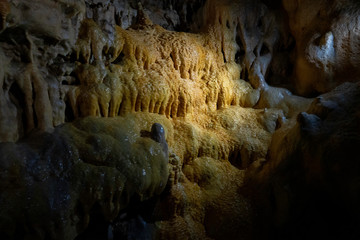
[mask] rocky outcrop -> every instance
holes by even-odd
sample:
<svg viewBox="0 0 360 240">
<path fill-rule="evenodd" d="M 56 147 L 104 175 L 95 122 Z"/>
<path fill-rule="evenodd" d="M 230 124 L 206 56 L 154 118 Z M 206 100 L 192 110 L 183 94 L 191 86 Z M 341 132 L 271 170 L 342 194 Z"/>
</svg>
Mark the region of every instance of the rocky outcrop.
<svg viewBox="0 0 360 240">
<path fill-rule="evenodd" d="M 164 152 L 163 145 L 149 138 L 140 137 L 140 131 L 136 131 L 137 127 L 129 128 L 131 121 L 123 119 L 112 119 L 86 118 L 57 128 L 53 133 L 35 134 L 31 137 L 19 143 L 0 144 L 1 162 L 1 195 L 0 199 L 1 205 L 0 230 L 3 237 L 11 239 L 21 239 L 25 238 L 38 239 L 73 239 L 86 228 L 97 212 L 108 222 L 112 221 L 121 211 L 129 205 L 131 200 L 135 197 L 143 201 L 161 193 L 167 184 L 168 174 L 168 154 Z"/>
<path fill-rule="evenodd" d="M 349 0 L 342 0 L 329 2 L 325 1 L 307 1 L 300 3 L 296 1 L 284 1 L 284 7 L 288 13 L 290 30 L 296 41 L 295 78 L 295 83 L 298 92 L 302 94 L 315 94 L 327 92 L 343 82 L 348 81 L 357 81 L 357 77 L 359 73 L 359 62 L 356 57 L 359 52 L 359 6 L 358 2 Z"/>
<path fill-rule="evenodd" d="M 276 107 L 268 99 L 268 95 L 279 96 L 277 103 L 284 97 L 292 99 L 292 93 L 270 88 L 265 80 L 273 54 L 273 49 L 279 38 L 279 28 L 273 13 L 261 2 L 252 3 L 245 1 L 234 5 L 221 1 L 188 2 L 186 18 L 195 19 L 191 27 L 195 33 L 189 33 L 169 31 L 158 25 L 162 23 L 154 14 L 154 3 L 148 2 L 144 6 L 127 3 L 114 3 L 110 1 L 61 1 L 55 3 L 51 1 L 41 1 L 31 4 L 26 1 L 10 2 L 10 9 L 2 35 L 1 48 L 3 71 L 1 77 L 3 86 L 1 95 L 3 113 L 0 118 L 2 141 L 15 141 L 34 129 L 47 130 L 79 117 L 92 116 L 112 117 L 135 111 L 153 112 L 165 115 L 169 118 L 192 116 L 209 112 L 232 105 L 246 107 L 253 107 L 258 103 L 260 95 L 265 99 L 258 107 Z M 183 13 L 175 3 L 176 9 L 166 8 L 158 12 L 165 15 L 176 12 L 181 20 Z M 51 26 L 43 23 L 51 21 Z M 124 20 L 124 15 L 130 19 Z M 51 11 L 44 10 L 51 7 Z"/>
<path fill-rule="evenodd" d="M 260 238 L 267 237 L 274 239 L 288 239 L 296 236 L 305 239 L 317 237 L 335 239 L 340 238 L 355 239 L 360 236 L 358 229 L 359 223 L 358 217 L 360 213 L 358 204 L 359 198 L 359 162 L 357 157 L 357 149 L 360 144 L 359 114 L 360 94 L 360 83 L 346 83 L 315 99 L 307 112 L 302 112 L 289 129 L 275 133 L 270 148 L 267 164 L 262 171 L 258 172 L 248 188 L 256 198 L 259 216 L 258 227 L 264 228 L 259 232 Z"/>
<path fill-rule="evenodd" d="M 13 238 L 33 237 L 39 239 L 56 238 L 61 239 L 116 238 L 199 239 L 219 239 L 254 238 L 264 225 L 259 218 L 274 222 L 262 231 L 271 235 L 296 225 L 293 221 L 293 196 L 297 196 L 318 176 L 326 175 L 328 163 L 323 163 L 328 157 L 322 148 L 316 149 L 317 141 L 321 141 L 320 145 L 339 149 L 336 136 L 347 132 L 357 141 L 349 132 L 356 131 L 356 114 L 347 122 L 340 122 L 346 116 L 342 110 L 356 111 L 349 106 L 357 104 L 357 84 L 346 85 L 314 100 L 295 95 L 315 96 L 330 91 L 343 82 L 358 80 L 352 77 L 358 73 L 356 54 L 358 46 L 357 21 L 358 4 L 352 0 L 324 1 L 305 1 L 231 0 L 141 1 L 89 0 L 35 0 L 0 0 L 1 25 L 0 35 L 0 168 L 1 234 Z M 303 174 L 290 197 L 283 190 L 283 182 L 292 182 L 293 160 L 306 162 L 314 175 Z M 331 188 L 325 184 L 314 185 L 312 189 Z M 340 91 L 353 97 L 341 99 Z M 340 184 L 341 178 L 328 180 Z M 325 196 L 332 198 L 329 190 Z M 340 140 L 339 146 L 346 144 Z"/>
</svg>

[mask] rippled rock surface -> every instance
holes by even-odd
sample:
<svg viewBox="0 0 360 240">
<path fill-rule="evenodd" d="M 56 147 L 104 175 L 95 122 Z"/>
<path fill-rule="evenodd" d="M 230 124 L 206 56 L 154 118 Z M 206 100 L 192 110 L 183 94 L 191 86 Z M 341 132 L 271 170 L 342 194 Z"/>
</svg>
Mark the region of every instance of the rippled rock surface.
<svg viewBox="0 0 360 240">
<path fill-rule="evenodd" d="M 333 202 L 347 202 L 337 196 L 339 189 L 345 189 L 341 195 L 357 202 L 357 197 L 346 192 L 356 192 L 356 165 L 350 159 L 339 163 L 333 158 L 347 157 L 358 144 L 357 113 L 357 84 L 338 86 L 344 82 L 357 82 L 359 73 L 359 4 L 352 0 L 319 1 L 217 0 L 154 1 L 84 0 L 1 0 L 0 5 L 0 212 L 0 237 L 47 239 L 112 239 L 127 238 L 184 239 L 253 239 L 261 232 L 277 238 L 283 229 L 294 229 L 298 222 L 294 221 L 297 209 L 307 211 L 299 202 L 293 202 L 294 195 L 308 204 L 308 198 L 301 198 L 304 189 L 310 186 Z M 297 183 L 288 190 L 294 177 L 305 169 L 311 169 Z M 287 164 L 295 159 L 307 166 Z M 343 208 L 333 205 L 338 213 Z M 354 171 L 345 168 L 345 161 Z"/>
</svg>

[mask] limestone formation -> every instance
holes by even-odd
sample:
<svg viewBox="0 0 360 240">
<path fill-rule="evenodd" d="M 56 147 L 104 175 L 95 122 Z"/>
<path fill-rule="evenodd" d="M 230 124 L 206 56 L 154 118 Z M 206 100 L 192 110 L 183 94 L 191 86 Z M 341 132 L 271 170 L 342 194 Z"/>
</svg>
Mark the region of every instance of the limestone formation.
<svg viewBox="0 0 360 240">
<path fill-rule="evenodd" d="M 351 186 L 358 174 L 336 161 L 344 155 L 345 162 L 358 169 L 341 147 L 357 147 L 359 136 L 357 124 L 358 83 L 339 85 L 344 82 L 357 82 L 359 70 L 357 55 L 359 46 L 358 21 L 359 4 L 352 0 L 317 1 L 219 0 L 154 1 L 84 0 L 9 0 L 0 2 L 1 27 L 0 38 L 0 236 L 9 239 L 129 239 L 138 237 L 160 239 L 252 239 L 266 236 L 291 238 L 285 230 L 295 233 L 297 209 L 305 210 L 296 198 L 315 182 L 314 191 L 337 186 L 334 190 L 325 191 L 328 198 L 345 203 L 344 198 L 331 195 L 344 195 L 356 203 L 357 197 L 348 192 L 357 191 L 356 185 L 341 190 L 341 182 Z M 297 180 L 297 169 L 309 171 Z"/>
<path fill-rule="evenodd" d="M 43 239 L 73 239 L 87 227 L 90 221 L 95 221 L 94 209 L 99 210 L 101 214 L 107 221 L 111 221 L 118 215 L 120 211 L 128 206 L 131 199 L 136 196 L 143 201 L 162 192 L 166 185 L 168 176 L 168 159 L 165 155 L 162 145 L 148 138 L 140 138 L 140 131 L 136 131 L 136 126 L 130 129 L 129 125 L 136 123 L 131 118 L 125 119 L 109 119 L 88 118 L 58 127 L 53 133 L 36 134 L 20 143 L 9 143 L 1 145 L 0 151 L 2 155 L 1 168 L 1 205 L 0 230 L 3 235 L 7 237 L 20 239 L 24 238 Z"/>
<path fill-rule="evenodd" d="M 259 232 L 260 238 L 266 237 L 288 239 L 295 235 L 305 239 L 316 237 L 323 237 L 332 239 L 341 238 L 353 239 L 359 236 L 358 227 L 360 223 L 358 218 L 360 211 L 358 204 L 359 198 L 359 187 L 357 183 L 359 178 L 359 162 L 356 156 L 360 141 L 359 117 L 360 87 L 359 83 L 345 83 L 334 90 L 315 99 L 307 112 L 300 113 L 298 118 L 287 131 L 278 132 L 273 138 L 269 153 L 269 157 L 272 162 L 254 176 L 255 180 L 251 189 L 258 192 L 255 195 L 260 216 L 258 226 L 264 227 Z M 282 147 L 287 144 L 287 148 Z"/>
<path fill-rule="evenodd" d="M 298 93 L 305 94 L 323 93 L 346 81 L 356 81 L 359 70 L 359 62 L 357 58 L 359 51 L 359 5 L 357 1 L 348 0 L 334 1 L 305 1 L 300 4 L 295 1 L 284 1 L 284 7 L 288 13 L 290 30 L 296 41 L 296 47 L 298 54 L 296 55 L 295 66 L 296 85 Z"/>
</svg>

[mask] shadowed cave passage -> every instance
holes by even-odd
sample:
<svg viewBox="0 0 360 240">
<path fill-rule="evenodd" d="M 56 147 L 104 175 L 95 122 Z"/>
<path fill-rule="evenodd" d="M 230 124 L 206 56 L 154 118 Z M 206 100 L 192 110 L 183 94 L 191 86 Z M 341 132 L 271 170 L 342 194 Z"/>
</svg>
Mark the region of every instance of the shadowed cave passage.
<svg viewBox="0 0 360 240">
<path fill-rule="evenodd" d="M 359 35 L 359 4 L 352 0 L 317 1 L 220 0 L 152 1 L 61 0 L 15 1 L 0 1 L 0 176 L 0 235 L 2 239 L 273 239 L 359 239 L 359 167 L 356 150 L 359 145 Z"/>
</svg>

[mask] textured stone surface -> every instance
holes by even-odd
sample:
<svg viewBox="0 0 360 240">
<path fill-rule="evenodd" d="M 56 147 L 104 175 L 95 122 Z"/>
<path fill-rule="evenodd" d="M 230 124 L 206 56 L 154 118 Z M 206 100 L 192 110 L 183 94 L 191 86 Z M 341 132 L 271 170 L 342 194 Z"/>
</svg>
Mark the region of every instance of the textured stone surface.
<svg viewBox="0 0 360 240">
<path fill-rule="evenodd" d="M 352 191 L 357 192 L 355 164 L 344 180 L 340 177 L 331 178 L 322 185 L 315 180 L 329 174 L 342 166 L 330 163 L 347 143 L 358 144 L 356 105 L 358 84 L 345 85 L 326 95 L 313 99 L 296 96 L 293 92 L 308 96 L 327 92 L 344 81 L 357 81 L 358 4 L 352 0 L 324 1 L 306 1 L 228 0 L 144 1 L 82 0 L 0 1 L 1 26 L 0 37 L 0 168 L 1 234 L 10 238 L 63 239 L 130 239 L 135 238 L 182 239 L 254 239 L 261 232 L 275 238 L 296 230 L 296 209 L 304 210 L 312 195 L 303 190 L 311 185 L 332 202 L 358 198 L 344 190 L 344 199 L 337 197 L 343 183 L 353 186 Z M 311 169 L 311 175 L 305 172 L 288 194 L 288 186 L 297 176 L 297 169 Z M 306 168 L 289 164 L 294 159 L 307 163 Z M 310 213 L 300 221 L 312 217 Z"/>
<path fill-rule="evenodd" d="M 326 238 L 335 239 L 339 238 L 356 239 L 360 236 L 359 227 L 359 218 L 360 210 L 358 205 L 359 199 L 359 164 L 357 152 L 360 142 L 359 113 L 360 95 L 360 83 L 346 83 L 315 99 L 307 112 L 300 113 L 296 121 L 285 131 L 280 131 L 274 134 L 268 157 L 270 162 L 263 169 L 254 176 L 255 180 L 249 188 L 257 203 L 259 216 L 258 228 L 263 228 L 259 233 L 260 239 L 269 236 L 273 239 L 290 239 L 298 236 L 303 239 L 314 238 Z"/>
<path fill-rule="evenodd" d="M 164 152 L 162 145 L 149 138 L 140 137 L 140 132 L 135 121 L 130 117 L 126 119 L 115 118 L 111 119 L 88 118 L 58 127 L 53 133 L 35 134 L 31 137 L 17 144 L 13 143 L 1 144 L 0 149 L 1 157 L 1 208 L 0 229 L 2 234 L 6 237 L 21 239 L 25 238 L 40 239 L 72 239 L 85 229 L 91 220 L 91 214 L 97 206 L 106 221 L 111 221 L 118 215 L 120 211 L 128 206 L 130 201 L 135 195 L 142 201 L 161 193 L 166 185 L 168 177 L 168 154 Z"/>
<path fill-rule="evenodd" d="M 296 87 L 299 93 L 304 94 L 324 93 L 345 81 L 356 81 L 359 73 L 359 62 L 357 56 L 359 52 L 359 20 L 358 16 L 360 7 L 358 1 L 344 0 L 339 1 L 305 1 L 301 3 L 297 1 L 284 1 L 284 6 L 288 13 L 291 32 L 296 41 L 296 48 L 297 52 L 295 64 Z"/>
</svg>

